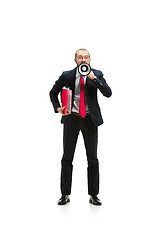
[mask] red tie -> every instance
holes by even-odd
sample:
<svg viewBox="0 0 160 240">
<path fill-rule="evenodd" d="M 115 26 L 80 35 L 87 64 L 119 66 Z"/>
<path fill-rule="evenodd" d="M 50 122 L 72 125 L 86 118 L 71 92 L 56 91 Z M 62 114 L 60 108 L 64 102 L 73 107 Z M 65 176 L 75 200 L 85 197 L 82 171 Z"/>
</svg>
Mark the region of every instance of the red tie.
<svg viewBox="0 0 160 240">
<path fill-rule="evenodd" d="M 79 109 L 80 115 L 83 119 L 86 115 L 86 111 L 85 100 L 85 90 L 84 79 L 82 75 L 81 74 L 80 85 L 80 100 Z"/>
</svg>

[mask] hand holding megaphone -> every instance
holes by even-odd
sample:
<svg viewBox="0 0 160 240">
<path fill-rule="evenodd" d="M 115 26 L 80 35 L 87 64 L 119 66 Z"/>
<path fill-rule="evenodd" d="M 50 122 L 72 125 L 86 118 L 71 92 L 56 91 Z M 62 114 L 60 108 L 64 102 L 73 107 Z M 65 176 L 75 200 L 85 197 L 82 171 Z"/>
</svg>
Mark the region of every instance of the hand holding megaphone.
<svg viewBox="0 0 160 240">
<path fill-rule="evenodd" d="M 97 78 L 92 71 L 91 71 L 89 75 L 88 76 L 91 80 L 96 81 L 96 77 Z"/>
</svg>

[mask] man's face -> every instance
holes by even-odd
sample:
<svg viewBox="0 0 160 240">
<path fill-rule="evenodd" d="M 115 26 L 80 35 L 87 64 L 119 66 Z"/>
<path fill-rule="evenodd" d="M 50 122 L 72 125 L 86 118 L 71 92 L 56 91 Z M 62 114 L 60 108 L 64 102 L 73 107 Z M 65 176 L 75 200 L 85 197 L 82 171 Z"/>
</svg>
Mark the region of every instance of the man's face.
<svg viewBox="0 0 160 240">
<path fill-rule="evenodd" d="M 77 55 L 75 59 L 74 59 L 78 67 L 81 63 L 86 63 L 90 64 L 91 59 L 89 55 L 88 51 L 84 50 L 79 50 L 77 53 Z"/>
</svg>

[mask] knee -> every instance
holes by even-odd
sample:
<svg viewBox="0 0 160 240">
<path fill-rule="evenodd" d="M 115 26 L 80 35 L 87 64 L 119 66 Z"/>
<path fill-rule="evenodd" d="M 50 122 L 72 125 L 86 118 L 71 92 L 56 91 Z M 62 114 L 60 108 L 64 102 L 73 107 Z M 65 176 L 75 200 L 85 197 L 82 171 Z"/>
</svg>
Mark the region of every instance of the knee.
<svg viewBox="0 0 160 240">
<path fill-rule="evenodd" d="M 67 158 L 62 158 L 61 162 L 62 166 L 72 166 L 72 160 L 66 159 Z"/>
<path fill-rule="evenodd" d="M 95 167 L 99 166 L 99 162 L 97 158 L 92 158 L 94 157 L 90 158 L 92 157 L 88 157 L 88 166 L 92 167 L 90 166 L 97 166 Z"/>
</svg>

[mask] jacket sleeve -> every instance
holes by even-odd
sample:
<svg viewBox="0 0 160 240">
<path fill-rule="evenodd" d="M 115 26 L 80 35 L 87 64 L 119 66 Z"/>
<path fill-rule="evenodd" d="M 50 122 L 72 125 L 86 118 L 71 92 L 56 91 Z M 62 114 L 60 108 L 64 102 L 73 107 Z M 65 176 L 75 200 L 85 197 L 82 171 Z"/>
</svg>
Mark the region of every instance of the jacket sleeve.
<svg viewBox="0 0 160 240">
<path fill-rule="evenodd" d="M 103 73 L 99 71 L 99 74 L 97 74 L 97 78 L 94 80 L 94 84 L 95 83 L 97 87 L 104 96 L 109 98 L 112 94 L 112 90 L 111 89 L 106 82 L 106 81 L 103 77 Z"/>
<path fill-rule="evenodd" d="M 55 83 L 53 87 L 50 91 L 49 93 L 50 97 L 50 99 L 52 103 L 55 113 L 58 113 L 57 108 L 60 107 L 61 107 L 61 105 L 58 99 L 58 95 L 63 87 L 64 85 L 64 84 L 63 73 Z"/>
</svg>

